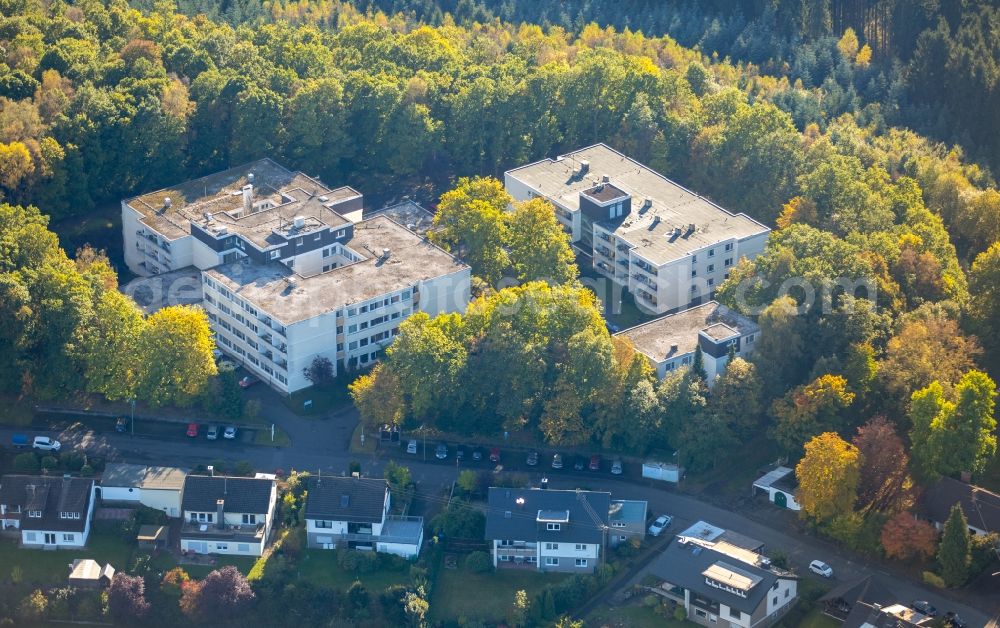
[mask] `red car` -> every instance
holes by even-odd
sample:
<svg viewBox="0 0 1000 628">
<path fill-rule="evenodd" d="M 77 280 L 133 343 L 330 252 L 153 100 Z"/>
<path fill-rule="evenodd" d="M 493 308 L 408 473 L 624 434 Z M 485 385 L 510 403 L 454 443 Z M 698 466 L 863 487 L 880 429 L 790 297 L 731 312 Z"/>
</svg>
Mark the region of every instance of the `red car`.
<svg viewBox="0 0 1000 628">
<path fill-rule="evenodd" d="M 500 463 L 500 451 L 498 447 L 493 447 L 490 451 L 490 461 L 494 463 Z"/>
<path fill-rule="evenodd" d="M 195 423 L 189 423 L 187 427 L 186 435 L 189 437 L 198 437 L 198 425 Z"/>
<path fill-rule="evenodd" d="M 240 379 L 238 383 L 241 388 L 248 388 L 260 382 L 258 378 L 248 375 Z"/>
<path fill-rule="evenodd" d="M 601 457 L 595 454 L 591 456 L 589 464 L 589 469 L 592 471 L 596 471 L 600 470 L 601 461 Z"/>
</svg>

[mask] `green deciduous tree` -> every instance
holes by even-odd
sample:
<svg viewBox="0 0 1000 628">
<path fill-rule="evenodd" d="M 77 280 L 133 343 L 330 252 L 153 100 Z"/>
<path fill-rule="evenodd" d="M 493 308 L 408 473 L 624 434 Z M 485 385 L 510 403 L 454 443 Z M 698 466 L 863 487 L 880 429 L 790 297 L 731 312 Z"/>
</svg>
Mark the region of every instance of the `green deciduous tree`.
<svg viewBox="0 0 1000 628">
<path fill-rule="evenodd" d="M 442 196 L 433 222 L 439 229 L 431 234 L 434 241 L 467 261 L 475 275 L 492 285 L 498 281 L 510 262 L 504 246 L 508 239 L 504 213 L 511 201 L 501 182 L 494 178 L 460 179 L 456 187 Z"/>
<path fill-rule="evenodd" d="M 840 376 L 826 374 L 807 384 L 796 388 L 783 397 L 775 401 L 771 410 L 777 421 L 772 429 L 772 437 L 787 451 L 792 452 L 797 451 L 807 441 L 822 432 L 829 430 L 836 430 L 843 427 L 843 412 L 853 403 L 855 395 L 847 389 L 847 380 Z"/>
<path fill-rule="evenodd" d="M 521 281 L 543 280 L 558 284 L 570 282 L 577 278 L 578 272 L 567 234 L 556 219 L 554 207 L 542 198 L 535 199 L 515 204 L 514 211 L 507 215 L 507 229 L 506 244 L 516 277 Z"/>
<path fill-rule="evenodd" d="M 217 373 L 212 353 L 214 345 L 206 314 L 199 308 L 188 306 L 170 306 L 160 310 L 149 317 L 137 343 L 137 352 L 141 359 L 137 381 L 137 397 L 152 405 L 189 405 L 205 390 L 210 378 Z"/>
</svg>

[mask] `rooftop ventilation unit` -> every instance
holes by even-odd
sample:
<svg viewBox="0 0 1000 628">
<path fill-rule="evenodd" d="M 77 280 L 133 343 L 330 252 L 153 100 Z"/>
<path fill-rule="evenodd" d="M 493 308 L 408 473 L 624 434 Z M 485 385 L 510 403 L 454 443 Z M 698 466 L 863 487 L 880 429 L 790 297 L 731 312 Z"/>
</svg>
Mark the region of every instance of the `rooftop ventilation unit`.
<svg viewBox="0 0 1000 628">
<path fill-rule="evenodd" d="M 163 203 L 163 207 L 164 209 L 168 209 L 172 206 L 172 202 L 170 197 L 165 197 Z"/>
<path fill-rule="evenodd" d="M 610 176 L 606 174 L 603 174 L 601 178 L 602 183 L 610 183 Z"/>
<path fill-rule="evenodd" d="M 296 229 L 302 229 L 305 225 L 305 218 L 302 216 L 295 216 L 293 219 L 293 227 Z"/>
<path fill-rule="evenodd" d="M 589 171 L 590 163 L 589 161 L 585 160 L 581 160 L 579 164 L 580 172 L 581 174 L 585 174 Z"/>
</svg>

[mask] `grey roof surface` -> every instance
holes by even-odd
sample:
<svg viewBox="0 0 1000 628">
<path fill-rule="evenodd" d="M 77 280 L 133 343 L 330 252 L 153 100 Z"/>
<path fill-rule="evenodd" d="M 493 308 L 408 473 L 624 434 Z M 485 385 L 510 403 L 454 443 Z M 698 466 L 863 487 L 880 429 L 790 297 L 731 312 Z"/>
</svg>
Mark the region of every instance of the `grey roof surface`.
<svg viewBox="0 0 1000 628">
<path fill-rule="evenodd" d="M 200 512 L 217 512 L 217 500 L 224 499 L 224 513 L 242 513 L 265 514 L 269 511 L 273 480 L 237 477 L 188 475 L 185 480 L 182 501 L 182 510 Z"/>
<path fill-rule="evenodd" d="M 638 500 L 613 500 L 610 506 L 609 521 L 620 521 L 628 523 L 638 523 L 645 524 L 647 508 L 647 502 Z"/>
<path fill-rule="evenodd" d="M 502 488 L 490 487 L 489 492 L 485 535 L 487 539 L 503 539 L 536 542 L 542 541 L 598 544 L 603 542 L 603 526 L 608 526 L 611 501 L 609 492 Z M 546 530 L 546 524 L 537 522 L 539 511 L 554 511 L 569 512 L 568 523 L 560 524 L 561 529 L 557 531 Z M 591 514 L 583 503 L 588 503 L 594 514 Z M 525 499 L 523 504 L 516 503 L 519 498 Z"/>
<path fill-rule="evenodd" d="M 613 188 L 622 190 L 632 196 L 632 209 L 629 216 L 608 223 L 616 234 L 637 248 L 637 253 L 653 264 L 660 265 L 721 241 L 744 238 L 769 231 L 766 226 L 741 213 L 735 214 L 690 191 L 652 170 L 603 144 L 598 144 L 552 159 L 547 159 L 510 170 L 505 174 L 522 182 L 543 196 L 572 211 L 579 210 L 579 194 L 593 187 L 606 174 Z M 572 174 L 582 161 L 589 161 L 589 170 L 581 176 Z M 682 236 L 672 236 L 674 227 L 683 227 Z M 696 224 L 695 232 L 687 233 L 688 224 Z M 651 207 L 643 208 L 646 198 L 653 200 Z"/>
<path fill-rule="evenodd" d="M 94 482 L 91 479 L 16 475 L 7 475 L 0 478 L 0 502 L 8 507 L 19 506 L 25 512 L 21 519 L 21 528 L 27 530 L 84 531 Z M 80 519 L 63 519 L 58 515 L 62 512 L 80 513 Z M 26 515 L 29 510 L 42 511 L 42 518 L 31 518 Z"/>
<path fill-rule="evenodd" d="M 281 263 L 275 262 L 264 264 L 237 262 L 222 265 L 203 271 L 205 275 L 220 282 L 236 294 L 285 324 L 303 321 L 349 304 L 362 302 L 393 291 L 402 290 L 422 281 L 458 272 L 469 268 L 448 253 L 383 215 L 355 224 L 353 237 L 346 246 L 364 259 L 310 277 L 302 277 Z M 389 259 L 383 259 L 381 251 L 386 248 L 390 250 Z M 286 281 L 294 276 L 295 285 L 291 288 Z"/>
<path fill-rule="evenodd" d="M 417 203 L 412 201 L 406 201 L 371 211 L 365 211 L 363 217 L 366 219 L 384 215 L 424 238 L 429 232 L 434 230 L 433 224 L 434 214 Z"/>
<path fill-rule="evenodd" d="M 229 232 L 241 234 L 262 249 L 276 243 L 271 230 L 287 230 L 296 215 L 306 218 L 306 231 L 325 225 L 333 227 L 350 222 L 327 206 L 362 195 L 349 187 L 331 189 L 320 182 L 299 172 L 290 171 L 267 158 L 128 199 L 126 204 L 143 215 L 141 221 L 170 239 L 176 239 L 190 234 L 190 223 L 196 223 L 211 230 L 225 227 Z M 272 204 L 271 208 L 240 216 L 243 209 L 242 187 L 249 183 L 248 174 L 253 174 L 254 202 L 266 201 Z M 170 198 L 170 208 L 164 201 Z"/>
<path fill-rule="evenodd" d="M 177 305 L 191 305 L 203 302 L 203 294 L 200 270 L 192 265 L 183 268 L 149 277 L 136 277 L 120 288 L 121 292 L 132 298 L 145 314 L 152 314 L 166 306 Z"/>
<path fill-rule="evenodd" d="M 756 323 L 714 300 L 677 313 L 662 317 L 614 334 L 628 337 L 639 351 L 657 363 L 695 351 L 698 344 L 699 332 L 722 322 L 742 335 L 759 332 L 760 328 Z M 674 344 L 678 345 L 677 351 L 672 353 L 671 348 Z"/>
<path fill-rule="evenodd" d="M 163 466 L 152 466 L 124 463 L 107 463 L 101 478 L 101 485 L 111 487 L 136 487 L 148 489 L 169 490 L 179 490 L 183 488 L 185 478 L 191 469 Z"/>
<path fill-rule="evenodd" d="M 406 519 L 390 517 L 383 526 L 380 536 L 380 540 L 393 543 L 405 543 L 416 544 L 420 541 L 423 531 L 423 518 L 410 518 Z"/>
<path fill-rule="evenodd" d="M 750 614 L 763 602 L 769 590 L 778 579 L 777 574 L 746 563 L 739 563 L 739 569 L 760 579 L 749 591 L 745 598 L 725 590 L 708 585 L 703 574 L 710 567 L 718 563 L 733 565 L 732 556 L 692 543 L 682 544 L 673 540 L 659 556 L 655 558 L 650 570 L 652 574 L 666 581 L 692 591 L 707 599 L 715 601 Z"/>
<path fill-rule="evenodd" d="M 355 522 L 382 522 L 385 497 L 388 487 L 386 480 L 380 479 L 330 476 L 310 476 L 307 482 L 307 498 L 305 508 L 306 519 L 316 519 Z"/>
<path fill-rule="evenodd" d="M 979 487 L 943 476 L 938 482 L 928 488 L 921 497 L 920 506 L 923 513 L 932 520 L 941 523 L 946 521 L 954 504 L 960 503 L 969 525 L 990 532 L 1000 532 L 1000 495 Z"/>
</svg>

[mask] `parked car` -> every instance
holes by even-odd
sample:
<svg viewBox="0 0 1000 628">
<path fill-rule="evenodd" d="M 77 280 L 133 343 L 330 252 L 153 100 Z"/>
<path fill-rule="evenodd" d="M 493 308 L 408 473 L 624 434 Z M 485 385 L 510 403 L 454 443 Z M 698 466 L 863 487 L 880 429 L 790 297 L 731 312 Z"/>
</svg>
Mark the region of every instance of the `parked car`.
<svg viewBox="0 0 1000 628">
<path fill-rule="evenodd" d="M 219 433 L 219 427 L 216 425 L 210 425 L 207 431 L 206 438 L 209 440 L 217 440 Z"/>
<path fill-rule="evenodd" d="M 938 614 L 938 610 L 932 604 L 925 600 L 916 600 L 911 602 L 911 608 L 929 617 L 934 617 Z"/>
<path fill-rule="evenodd" d="M 482 448 L 477 447 L 472 450 L 472 459 L 475 461 L 481 461 L 483 458 L 483 452 Z"/>
<path fill-rule="evenodd" d="M 552 458 L 551 467 L 554 469 L 563 469 L 563 460 L 561 454 L 555 453 Z"/>
<path fill-rule="evenodd" d="M 197 437 L 198 433 L 198 425 L 192 422 L 188 424 L 186 434 L 189 437 Z"/>
<path fill-rule="evenodd" d="M 490 461 L 494 463 L 499 463 L 501 459 L 500 449 L 494 446 L 490 451 Z"/>
<path fill-rule="evenodd" d="M 623 472 L 623 465 L 621 459 L 615 458 L 612 462 L 611 469 L 611 473 L 615 475 L 621 475 Z"/>
<path fill-rule="evenodd" d="M 670 525 L 672 521 L 672 517 L 668 515 L 661 515 L 649 526 L 648 531 L 650 535 L 655 537 L 660 535 L 660 533 Z"/>
<path fill-rule="evenodd" d="M 238 383 L 241 388 L 248 388 L 260 382 L 258 378 L 248 375 L 240 379 Z"/>
<path fill-rule="evenodd" d="M 810 571 L 826 578 L 831 578 L 833 574 L 833 568 L 823 562 L 818 560 L 813 560 L 808 567 Z"/>
<path fill-rule="evenodd" d="M 407 454 L 416 454 L 418 445 L 417 444 L 417 440 L 412 439 L 408 441 L 406 451 Z"/>
<path fill-rule="evenodd" d="M 953 611 L 949 611 L 944 614 L 943 619 L 944 625 L 950 628 L 966 628 L 967 624 L 962 620 L 958 614 Z"/>
<path fill-rule="evenodd" d="M 115 431 L 121 433 L 126 432 L 128 425 L 128 417 L 118 417 L 115 422 Z"/>
<path fill-rule="evenodd" d="M 539 459 L 539 455 L 537 451 L 531 451 L 527 457 L 526 464 L 529 466 L 537 466 Z"/>
<path fill-rule="evenodd" d="M 596 454 L 595 454 L 590 457 L 589 466 L 590 471 L 596 471 L 600 470 L 601 462 L 601 456 Z"/>
<path fill-rule="evenodd" d="M 36 436 L 33 441 L 33 448 L 42 451 L 47 451 L 58 452 L 61 448 L 61 443 L 58 441 L 46 436 Z"/>
<path fill-rule="evenodd" d="M 225 439 L 232 440 L 236 438 L 237 432 L 237 428 L 234 426 L 227 426 L 223 432 L 223 436 Z"/>
<path fill-rule="evenodd" d="M 437 445 L 435 452 L 435 457 L 440 460 L 446 459 L 448 455 L 448 448 L 445 443 L 441 443 Z"/>
<path fill-rule="evenodd" d="M 574 469 L 578 471 L 584 470 L 586 466 L 587 460 L 582 456 L 576 456 L 574 459 Z"/>
</svg>

